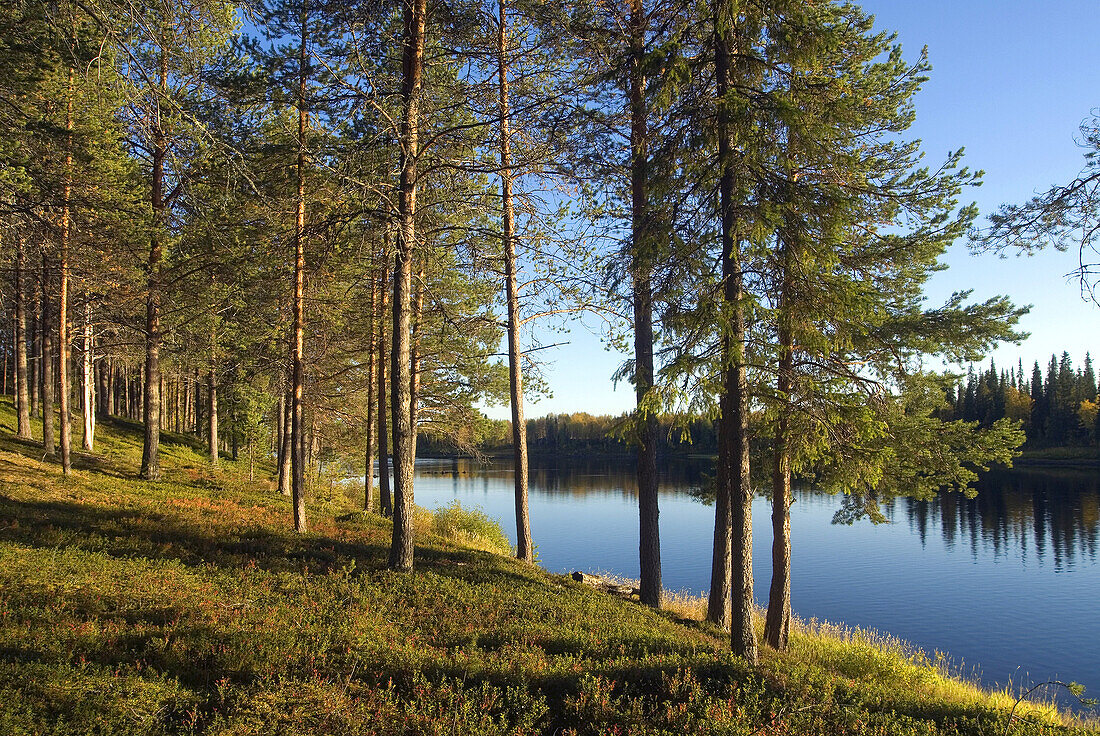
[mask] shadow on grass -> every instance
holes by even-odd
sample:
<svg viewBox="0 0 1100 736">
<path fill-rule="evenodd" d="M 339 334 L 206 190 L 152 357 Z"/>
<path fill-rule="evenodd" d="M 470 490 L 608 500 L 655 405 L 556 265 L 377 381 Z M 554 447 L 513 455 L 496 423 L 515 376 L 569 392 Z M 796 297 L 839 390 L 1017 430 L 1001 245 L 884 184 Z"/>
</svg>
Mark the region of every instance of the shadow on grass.
<svg viewBox="0 0 1100 736">
<path fill-rule="evenodd" d="M 383 571 L 388 565 L 389 545 L 369 540 L 345 540 L 316 534 L 300 535 L 257 525 L 244 526 L 192 521 L 180 515 L 147 508 L 111 508 L 69 501 L 21 501 L 0 494 L 0 540 L 47 549 L 66 547 L 91 550 L 121 558 L 169 559 L 189 566 L 212 565 L 235 570 L 250 564 L 266 572 L 286 572 L 325 576 L 344 569 L 353 561 L 358 571 Z M 522 574 L 507 561 L 484 552 L 417 547 L 416 570 L 473 585 L 532 585 L 551 590 L 551 582 L 534 573 Z M 41 482 L 32 469 L 6 468 L 9 477 Z"/>
<path fill-rule="evenodd" d="M 213 565 L 237 569 L 249 563 L 269 572 L 290 572 L 331 573 L 353 558 L 358 566 L 378 568 L 385 566 L 387 550 L 380 545 L 351 543 L 322 537 L 285 535 L 260 526 L 234 527 L 218 524 L 201 527 L 169 514 L 148 509 L 111 509 L 65 501 L 19 501 L 0 495 L 0 539 L 41 548 L 70 547 L 95 550 L 116 557 L 176 560 L 187 565 Z"/>
</svg>

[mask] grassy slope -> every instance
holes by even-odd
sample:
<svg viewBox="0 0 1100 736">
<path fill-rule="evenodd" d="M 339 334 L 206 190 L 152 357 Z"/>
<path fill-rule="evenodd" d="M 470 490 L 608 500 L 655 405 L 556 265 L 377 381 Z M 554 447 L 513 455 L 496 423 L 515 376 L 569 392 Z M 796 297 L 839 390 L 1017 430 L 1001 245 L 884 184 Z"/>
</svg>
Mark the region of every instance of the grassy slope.
<svg viewBox="0 0 1100 736">
<path fill-rule="evenodd" d="M 141 436 L 124 424 L 101 425 L 96 457 L 79 456 L 73 478 L 64 479 L 57 464 L 42 461 L 39 447 L 14 440 L 9 402 L 0 404 L 0 734 L 348 734 L 648 733 L 813 734 L 1002 734 L 1009 699 L 987 697 L 911 660 L 899 647 L 877 646 L 860 635 L 838 637 L 799 632 L 788 655 L 768 655 L 754 672 L 726 653 L 721 632 L 613 598 L 506 558 L 459 547 L 435 537 L 419 538 L 416 572 L 398 575 L 385 569 L 389 522 L 318 501 L 311 504 L 312 533 L 297 537 L 290 528 L 290 506 L 263 481 L 250 484 L 235 466 L 213 473 L 183 438 L 165 437 L 162 482 L 135 481 Z M 1028 712 L 1045 725 L 1015 723 L 1011 733 L 1071 733 L 1048 715 Z"/>
</svg>

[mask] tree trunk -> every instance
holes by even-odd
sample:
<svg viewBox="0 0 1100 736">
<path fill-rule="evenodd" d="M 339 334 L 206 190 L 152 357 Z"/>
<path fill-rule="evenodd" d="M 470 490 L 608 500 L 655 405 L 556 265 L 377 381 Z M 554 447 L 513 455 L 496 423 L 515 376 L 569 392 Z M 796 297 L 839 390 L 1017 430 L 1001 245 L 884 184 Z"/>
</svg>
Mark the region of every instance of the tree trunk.
<svg viewBox="0 0 1100 736">
<path fill-rule="evenodd" d="M 208 418 L 208 449 L 212 466 L 216 468 L 219 464 L 219 435 L 218 412 L 218 383 L 216 366 L 212 365 L 209 370 L 207 378 Z"/>
<path fill-rule="evenodd" d="M 121 402 L 119 414 L 128 418 L 132 419 L 132 403 L 130 399 L 130 379 L 128 366 L 124 366 L 119 368 L 116 374 L 116 392 L 117 400 Z"/>
<path fill-rule="evenodd" d="M 280 404 L 281 418 L 283 424 L 279 460 L 278 487 L 280 495 L 291 496 L 291 456 L 292 452 L 291 443 L 293 438 L 291 428 L 293 422 L 292 405 L 292 398 L 288 391 L 284 391 Z"/>
<path fill-rule="evenodd" d="M 63 474 L 71 474 L 72 428 L 70 407 L 71 391 L 69 364 L 71 347 L 68 326 L 69 269 L 70 222 L 70 205 L 72 185 L 72 139 L 73 121 L 72 112 L 75 70 L 70 65 L 68 73 L 66 116 L 66 133 L 65 178 L 63 188 L 63 197 L 59 262 L 60 275 L 58 321 L 58 362 L 60 426 L 60 451 Z"/>
<path fill-rule="evenodd" d="M 308 9 L 303 7 L 300 26 L 298 113 L 298 129 L 296 170 L 297 182 L 296 195 L 294 296 L 291 376 L 292 380 L 291 469 L 291 487 L 293 502 L 293 516 L 295 530 L 303 533 L 307 531 L 305 508 L 305 458 L 303 452 L 304 321 L 305 223 L 305 141 L 308 119 L 308 113 L 306 100 L 307 62 Z"/>
<path fill-rule="evenodd" d="M 742 263 L 737 225 L 736 170 L 734 136 L 728 98 L 735 86 L 731 66 L 731 44 L 737 13 L 736 3 L 723 2 L 715 19 L 715 50 L 718 103 L 718 126 L 723 294 L 729 325 L 723 344 L 724 381 L 720 399 L 722 416 L 719 462 L 726 465 L 732 511 L 731 648 L 754 666 L 757 661 L 757 646 L 753 623 L 754 605 L 752 563 L 752 493 L 749 463 L 748 398 L 746 352 L 746 334 Z"/>
<path fill-rule="evenodd" d="M 288 495 L 288 486 L 284 484 L 283 473 L 285 457 L 284 452 L 284 433 L 286 425 L 285 420 L 287 402 L 285 390 L 280 390 L 274 423 L 275 440 L 272 449 L 276 454 L 276 477 L 278 485 L 278 492 L 282 495 Z"/>
<path fill-rule="evenodd" d="M 323 462 L 321 459 L 321 438 L 317 431 L 317 424 L 316 414 L 312 413 L 310 419 L 308 437 L 308 451 L 306 467 L 314 470 L 314 474 L 315 481 L 319 483 L 322 478 L 323 470 Z"/>
<path fill-rule="evenodd" d="M 167 205 L 164 194 L 165 171 L 164 165 L 167 154 L 167 141 L 159 111 L 154 123 L 152 161 L 151 201 L 153 219 L 149 253 L 146 268 L 147 277 L 146 322 L 146 344 L 143 407 L 144 436 L 140 478 L 154 481 L 160 476 L 159 457 L 160 419 L 160 370 L 159 351 L 162 338 L 160 325 L 161 273 L 164 234 L 167 228 Z M 168 61 L 166 52 L 162 51 L 160 56 L 158 86 L 163 95 L 167 91 Z"/>
<path fill-rule="evenodd" d="M 41 316 L 39 321 L 41 330 L 42 356 L 41 363 L 43 438 L 43 445 L 46 456 L 54 457 L 56 450 L 54 419 L 54 391 L 55 385 L 53 349 L 52 341 L 50 305 L 50 284 L 47 255 L 44 249 L 42 255 L 41 296 Z"/>
<path fill-rule="evenodd" d="M 185 434 L 190 432 L 190 426 L 192 407 L 192 387 L 188 376 L 181 368 L 180 373 L 181 409 L 181 424 L 180 431 Z"/>
<path fill-rule="evenodd" d="M 656 240 L 652 220 L 648 212 L 648 112 L 645 98 L 646 80 L 643 66 L 645 51 L 647 23 L 643 0 L 631 0 L 630 37 L 631 181 L 632 203 L 632 261 L 635 356 L 635 382 L 637 412 L 639 520 L 639 536 L 641 600 L 646 605 L 659 608 L 662 595 L 656 450 L 657 429 L 655 407 L 649 406 L 654 379 L 652 294 L 651 277 Z"/>
<path fill-rule="evenodd" d="M 280 390 L 278 398 L 277 412 L 273 418 L 273 425 L 272 430 L 274 434 L 274 438 L 269 443 L 269 449 L 275 452 L 277 457 L 277 468 L 280 461 L 281 463 L 281 451 L 282 443 L 283 423 L 282 419 L 285 403 L 285 392 Z"/>
<path fill-rule="evenodd" d="M 43 384 L 42 361 L 42 347 L 39 315 L 41 307 L 40 300 L 36 298 L 31 305 L 32 311 L 29 342 L 31 346 L 30 366 L 31 372 L 29 387 L 31 400 L 30 411 L 32 417 L 41 417 L 41 401 Z M 41 277 L 40 272 L 35 281 L 40 285 Z"/>
<path fill-rule="evenodd" d="M 390 235 L 388 225 L 384 235 L 384 242 L 380 284 L 379 327 L 378 332 L 377 355 L 378 374 L 377 383 L 377 428 L 378 442 L 380 511 L 383 516 L 393 516 L 393 505 L 391 491 L 389 455 L 389 430 L 387 418 L 387 393 L 386 368 L 388 361 L 386 318 L 389 305 L 390 269 Z"/>
<path fill-rule="evenodd" d="M 372 273 L 371 278 L 369 317 L 370 321 L 368 347 L 367 386 L 367 413 L 365 445 L 364 480 L 364 498 L 363 507 L 365 511 L 371 511 L 373 506 L 373 471 L 374 459 L 376 395 L 375 386 L 377 367 L 377 355 L 375 348 L 377 337 L 378 298 L 379 286 L 377 278 L 378 274 Z"/>
<path fill-rule="evenodd" d="M 16 234 L 15 287 L 15 351 L 17 388 L 16 393 L 17 419 L 17 437 L 29 440 L 31 436 L 30 417 L 30 401 L 31 387 L 28 383 L 28 371 L 25 278 L 25 241 L 21 232 Z"/>
<path fill-rule="evenodd" d="M 711 580 L 706 620 L 725 629 L 730 623 L 730 600 L 732 566 L 731 548 L 733 519 L 731 497 L 731 487 L 726 457 L 720 457 L 716 464 L 716 498 Z M 718 431 L 720 447 L 724 438 L 721 420 L 719 418 Z"/>
<path fill-rule="evenodd" d="M 765 625 L 764 638 L 767 644 L 777 650 L 786 649 L 789 639 L 791 612 L 790 574 L 791 562 L 790 508 L 791 500 L 791 452 L 790 421 L 792 409 L 793 369 L 793 342 L 791 304 L 793 283 L 792 242 L 779 239 L 779 253 L 782 281 L 778 307 L 778 342 L 777 399 L 780 403 L 775 430 L 772 487 L 772 574 Z"/>
<path fill-rule="evenodd" d="M 94 439 L 96 416 L 96 380 L 94 368 L 94 334 L 92 320 L 92 309 L 90 299 L 85 298 L 84 306 L 82 379 L 82 400 L 83 434 L 82 449 L 88 452 L 94 451 Z"/>
<path fill-rule="evenodd" d="M 404 34 L 402 90 L 404 108 L 401 126 L 401 167 L 399 197 L 400 232 L 396 257 L 394 288 L 391 387 L 391 409 L 394 431 L 394 517 L 389 566 L 397 570 L 410 570 L 413 565 L 413 480 L 415 449 L 415 428 L 413 424 L 411 349 L 410 345 L 412 268 L 416 234 L 417 165 L 419 154 L 419 105 L 425 40 L 426 0 L 406 0 L 404 14 Z"/>
<path fill-rule="evenodd" d="M 182 374 L 178 369 L 173 378 L 172 400 L 173 404 L 173 430 L 178 433 L 182 433 L 182 405 L 181 401 L 182 395 Z"/>
<path fill-rule="evenodd" d="M 413 301 L 411 324 L 410 357 L 410 374 L 411 378 L 410 393 L 410 422 L 412 429 L 412 437 L 413 459 L 415 461 L 416 444 L 418 431 L 418 415 L 420 388 L 422 377 L 421 373 L 422 359 L 420 350 L 425 284 L 425 271 L 422 264 L 417 271 L 416 284 Z"/>
<path fill-rule="evenodd" d="M 202 394 L 202 385 L 204 382 L 200 373 L 200 369 L 196 367 L 193 372 L 194 410 L 193 423 L 193 434 L 198 437 L 204 437 L 206 433 L 205 420 L 206 415 L 205 411 L 204 398 Z"/>
<path fill-rule="evenodd" d="M 790 431 L 789 408 L 783 408 L 777 423 L 774 453 L 772 515 L 773 542 L 772 547 L 772 575 L 764 634 L 767 644 L 777 650 L 786 649 L 789 638 L 791 610 L 790 576 L 791 562 L 790 508 L 791 496 Z M 790 375 L 792 362 L 790 347 L 788 343 L 782 345 L 777 384 L 781 402 L 788 395 L 791 387 Z"/>
<path fill-rule="evenodd" d="M 102 358 L 99 362 L 98 371 L 100 386 L 100 396 L 96 403 L 96 407 L 101 419 L 105 418 L 116 413 L 114 394 L 112 388 L 113 361 L 109 358 Z"/>
<path fill-rule="evenodd" d="M 217 468 L 219 464 L 219 428 L 218 405 L 218 383 L 217 362 L 218 358 L 216 316 L 211 314 L 212 324 L 210 330 L 210 365 L 207 376 L 208 420 L 208 450 L 212 466 Z"/>
<path fill-rule="evenodd" d="M 513 199 L 513 171 L 511 159 L 510 138 L 509 73 L 508 69 L 506 0 L 498 0 L 499 18 L 498 41 L 499 101 L 500 117 L 500 150 L 502 193 L 502 234 L 506 284 L 508 351 L 514 468 L 515 509 L 517 533 L 517 559 L 533 563 L 534 556 L 529 516 L 528 481 L 528 464 L 522 371 L 522 356 L 519 333 L 520 328 L 515 226 Z"/>
</svg>

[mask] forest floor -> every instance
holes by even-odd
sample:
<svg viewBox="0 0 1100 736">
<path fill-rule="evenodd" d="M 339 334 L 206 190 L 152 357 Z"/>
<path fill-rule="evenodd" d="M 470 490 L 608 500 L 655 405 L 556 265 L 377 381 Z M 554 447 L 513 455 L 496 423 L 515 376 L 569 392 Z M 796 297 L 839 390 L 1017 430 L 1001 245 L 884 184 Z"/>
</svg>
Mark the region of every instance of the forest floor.
<svg viewBox="0 0 1100 736">
<path fill-rule="evenodd" d="M 163 479 L 149 484 L 135 479 L 142 441 L 135 425 L 114 421 L 99 425 L 96 454 L 78 453 L 69 479 L 35 444 L 14 439 L 12 404 L 0 400 L 0 733 L 5 734 L 800 734 L 1039 734 L 1096 733 L 1047 707 L 1022 704 L 1010 724 L 1011 695 L 986 693 L 949 675 L 944 666 L 883 637 L 825 626 L 798 626 L 787 653 L 766 652 L 755 669 L 729 654 L 726 633 L 671 612 L 651 610 L 501 555 L 469 548 L 494 546 L 473 523 L 455 535 L 429 514 L 418 514 L 416 570 L 405 574 L 386 570 L 390 523 L 324 491 L 309 502 L 309 534 L 293 533 L 289 503 L 265 480 L 249 482 L 247 464 L 228 462 L 214 471 L 191 440 L 166 433 L 162 446 Z"/>
</svg>

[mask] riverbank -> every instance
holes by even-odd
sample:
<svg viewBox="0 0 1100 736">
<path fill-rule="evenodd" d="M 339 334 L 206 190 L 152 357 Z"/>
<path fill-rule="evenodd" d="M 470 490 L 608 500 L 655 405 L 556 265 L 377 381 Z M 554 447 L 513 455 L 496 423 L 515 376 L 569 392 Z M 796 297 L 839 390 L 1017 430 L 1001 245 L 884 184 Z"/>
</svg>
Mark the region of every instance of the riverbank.
<svg viewBox="0 0 1100 736">
<path fill-rule="evenodd" d="M 183 439 L 165 435 L 162 481 L 135 481 L 141 437 L 125 426 L 103 424 L 95 456 L 78 454 L 74 476 L 65 479 L 38 446 L 13 439 L 10 403 L 0 411 L 0 734 L 134 733 L 437 734 L 561 733 L 904 734 L 1038 734 L 1087 733 L 1047 707 L 1021 706 L 1028 722 L 1009 723 L 1010 695 L 985 693 L 897 643 L 862 632 L 809 624 L 794 631 L 789 653 L 767 653 L 754 670 L 726 652 L 725 633 L 692 620 L 684 609 L 655 612 L 493 553 L 471 549 L 484 532 L 455 513 L 448 524 L 418 514 L 417 569 L 409 575 L 385 570 L 390 523 L 372 514 L 353 511 L 342 498 L 311 498 L 309 535 L 293 534 L 289 505 L 266 481 L 248 482 L 246 465 L 227 462 L 217 472 Z"/>
<path fill-rule="evenodd" d="M 1096 448 L 1074 447 L 1058 447 L 1033 450 L 1026 450 L 1014 461 L 1014 465 L 1022 467 L 1079 468 L 1100 468 L 1100 452 Z"/>
</svg>

